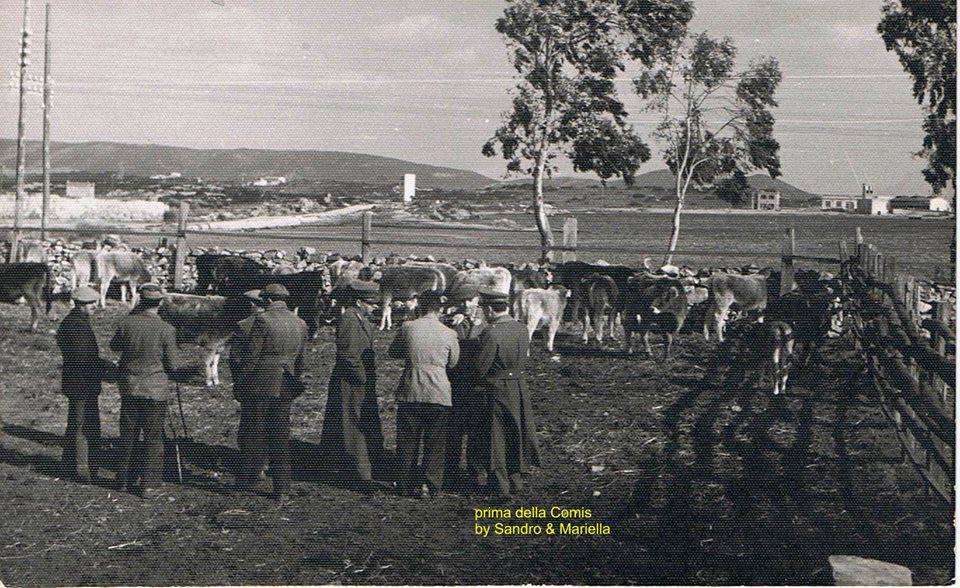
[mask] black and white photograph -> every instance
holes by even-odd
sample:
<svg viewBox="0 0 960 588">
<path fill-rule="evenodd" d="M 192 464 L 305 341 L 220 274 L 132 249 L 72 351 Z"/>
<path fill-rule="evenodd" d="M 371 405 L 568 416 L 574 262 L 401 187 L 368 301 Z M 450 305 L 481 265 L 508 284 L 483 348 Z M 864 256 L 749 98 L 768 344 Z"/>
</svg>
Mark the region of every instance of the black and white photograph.
<svg viewBox="0 0 960 588">
<path fill-rule="evenodd" d="M 953 585 L 956 581 L 956 0 L 0 0 L 0 353 L 0 587 L 123 586 L 513 585 L 798 586 Z"/>
</svg>

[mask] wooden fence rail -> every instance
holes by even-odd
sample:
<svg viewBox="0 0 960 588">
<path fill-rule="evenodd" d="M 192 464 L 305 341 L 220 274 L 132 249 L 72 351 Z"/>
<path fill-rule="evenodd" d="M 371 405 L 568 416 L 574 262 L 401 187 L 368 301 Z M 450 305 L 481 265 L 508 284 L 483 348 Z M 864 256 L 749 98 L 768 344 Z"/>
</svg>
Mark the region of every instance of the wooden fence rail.
<svg viewBox="0 0 960 588">
<path fill-rule="evenodd" d="M 855 251 L 845 259 L 845 280 L 850 287 L 851 325 L 857 347 L 861 350 L 876 388 L 881 409 L 894 426 L 904 460 L 912 465 L 926 482 L 927 486 L 952 505 L 954 498 L 955 447 L 955 387 L 956 359 L 948 354 L 948 349 L 955 346 L 953 323 L 956 313 L 956 293 L 951 300 L 947 293 L 942 293 L 932 318 L 923 319 L 921 309 L 921 287 L 916 279 L 896 273 L 896 259 L 885 256 L 873 245 L 864 242 L 862 232 L 857 228 Z M 841 257 L 846 255 L 846 247 L 841 245 Z M 930 333 L 929 339 L 922 334 L 923 329 Z"/>
</svg>

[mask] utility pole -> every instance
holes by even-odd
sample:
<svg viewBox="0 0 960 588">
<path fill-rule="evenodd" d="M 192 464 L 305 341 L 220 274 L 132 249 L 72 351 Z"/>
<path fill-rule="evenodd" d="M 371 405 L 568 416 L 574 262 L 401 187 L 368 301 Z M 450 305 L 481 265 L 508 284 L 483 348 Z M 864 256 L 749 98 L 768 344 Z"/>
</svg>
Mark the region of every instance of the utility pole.
<svg viewBox="0 0 960 588">
<path fill-rule="evenodd" d="M 16 186 L 14 227 L 12 236 L 9 262 L 17 261 L 20 237 L 20 227 L 23 202 L 25 195 L 25 126 L 24 114 L 26 96 L 27 66 L 29 62 L 29 0 L 24 0 L 23 11 L 23 24 L 21 42 L 19 83 L 19 102 L 16 173 Z"/>
<path fill-rule="evenodd" d="M 41 240 L 47 240 L 47 222 L 50 199 L 50 135 L 49 131 L 50 123 L 51 93 L 49 76 L 51 60 L 50 39 L 50 4 L 48 0 L 45 6 L 44 68 L 43 87 L 43 138 L 42 155 L 43 177 L 43 192 L 41 218 Z"/>
</svg>

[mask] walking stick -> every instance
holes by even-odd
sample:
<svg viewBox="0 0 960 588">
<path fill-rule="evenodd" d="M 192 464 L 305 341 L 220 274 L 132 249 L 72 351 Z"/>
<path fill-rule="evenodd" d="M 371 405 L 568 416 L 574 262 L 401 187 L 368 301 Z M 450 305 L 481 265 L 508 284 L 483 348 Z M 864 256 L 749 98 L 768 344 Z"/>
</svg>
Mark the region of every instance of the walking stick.
<svg viewBox="0 0 960 588">
<path fill-rule="evenodd" d="M 183 408 L 180 384 L 176 383 L 175 385 L 182 428 L 182 436 L 176 433 L 174 440 L 175 454 L 177 466 L 178 483 L 183 484 L 183 471 L 179 443 L 181 438 L 188 438 L 187 429 Z"/>
</svg>

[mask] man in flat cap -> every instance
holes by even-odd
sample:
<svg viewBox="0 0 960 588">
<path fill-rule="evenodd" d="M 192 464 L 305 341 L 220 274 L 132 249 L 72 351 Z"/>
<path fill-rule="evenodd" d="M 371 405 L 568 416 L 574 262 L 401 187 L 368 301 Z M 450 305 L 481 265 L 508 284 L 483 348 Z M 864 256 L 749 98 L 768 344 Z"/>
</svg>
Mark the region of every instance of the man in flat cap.
<svg viewBox="0 0 960 588">
<path fill-rule="evenodd" d="M 373 474 L 382 472 L 385 466 L 384 445 L 376 391 L 376 362 L 374 344 L 376 328 L 367 320 L 380 296 L 378 286 L 372 282 L 355 281 L 344 288 L 339 300 L 343 309 L 338 322 L 336 337 L 336 358 L 330 381 L 322 434 L 321 443 L 332 469 L 351 482 L 355 483 L 360 491 L 373 492 L 383 489 L 373 479 Z"/>
<path fill-rule="evenodd" d="M 273 482 L 272 497 L 283 502 L 290 489 L 291 470 L 289 448 L 291 402 L 305 390 L 300 379 L 303 371 L 307 332 L 306 323 L 287 308 L 286 301 L 289 296 L 287 289 L 279 284 L 268 284 L 259 293 L 266 306 L 264 311 L 254 316 L 246 342 L 241 351 L 239 381 L 233 390 L 241 403 L 242 416 L 246 429 L 241 447 L 241 470 L 237 484 L 241 489 L 254 490 L 268 456 Z"/>
<path fill-rule="evenodd" d="M 438 291 L 427 291 L 417 297 L 418 318 L 404 323 L 389 348 L 390 358 L 405 360 L 405 367 L 396 395 L 398 405 L 397 420 L 397 451 L 399 462 L 399 488 L 401 495 L 427 498 L 440 492 L 443 484 L 447 425 L 451 404 L 451 388 L 446 371 L 456 366 L 459 359 L 459 345 L 456 333 L 441 323 L 439 319 L 444 299 Z M 421 483 L 418 476 L 418 464 L 421 442 L 423 446 L 422 463 L 425 481 Z"/>
<path fill-rule="evenodd" d="M 231 340 L 229 359 L 229 367 L 232 377 L 234 398 L 241 403 L 240 416 L 237 437 L 237 444 L 242 455 L 249 430 L 250 410 L 244 410 L 242 403 L 243 397 L 242 377 L 241 373 L 244 356 L 249 344 L 249 337 L 256 316 L 264 310 L 266 304 L 260 295 L 262 291 L 258 289 L 249 291 L 243 293 L 242 298 L 249 302 L 251 314 L 238 323 Z M 258 479 L 264 479 L 266 475 L 262 472 L 258 475 Z"/>
<path fill-rule="evenodd" d="M 98 398 L 102 390 L 101 380 L 106 363 L 100 356 L 99 346 L 91 324 L 91 317 L 100 295 L 92 288 L 84 286 L 74 290 L 71 295 L 74 306 L 58 327 L 56 341 L 63 358 L 61 391 L 68 399 L 68 413 L 62 461 L 67 474 L 82 482 L 88 482 L 97 477 L 101 427 Z"/>
<path fill-rule="evenodd" d="M 162 320 L 158 315 L 159 307 L 163 300 L 163 292 L 157 284 L 148 283 L 139 288 L 140 300 L 137 306 L 121 320 L 110 344 L 111 349 L 120 354 L 118 365 L 118 385 L 121 396 L 120 437 L 120 453 L 118 473 L 118 485 L 121 491 L 137 491 L 145 498 L 154 497 L 162 478 L 163 456 L 163 426 L 172 392 L 168 377 L 175 377 L 181 368 L 174 327 Z M 137 485 L 137 472 L 141 483 Z M 142 435 L 142 443 L 137 440 Z"/>
<path fill-rule="evenodd" d="M 460 358 L 456 366 L 446 371 L 451 385 L 452 406 L 447 428 L 445 468 L 445 483 L 448 488 L 458 491 L 466 490 L 466 481 L 471 478 L 475 483 L 480 453 L 476 419 L 479 406 L 477 395 L 477 378 L 473 362 L 478 350 L 479 336 L 487 325 L 479 305 L 479 292 L 475 286 L 461 286 L 449 294 L 448 301 L 452 307 L 452 313 L 448 314 L 445 323 L 457 334 L 460 350 Z M 464 440 L 466 440 L 466 460 L 464 460 Z"/>
<path fill-rule="evenodd" d="M 529 465 L 539 465 L 539 452 L 535 437 L 535 423 L 528 389 L 522 372 L 529 350 L 529 335 L 525 327 L 509 316 L 510 295 L 489 289 L 480 289 L 481 303 L 489 324 L 480 336 L 479 347 L 474 363 L 485 403 L 482 415 L 484 461 L 490 477 L 488 481 L 491 490 L 502 495 L 523 491 L 522 475 Z"/>
</svg>

